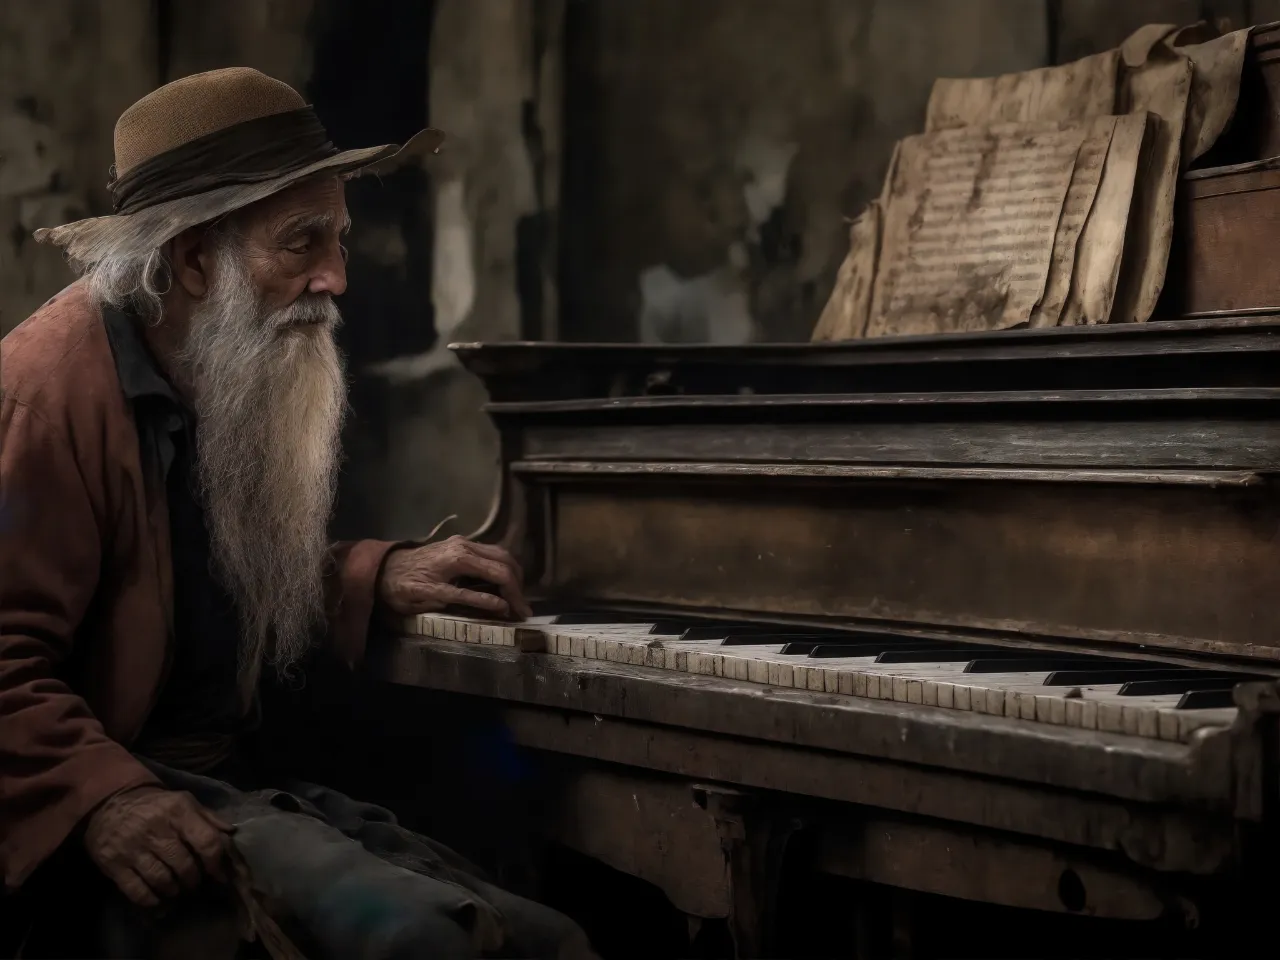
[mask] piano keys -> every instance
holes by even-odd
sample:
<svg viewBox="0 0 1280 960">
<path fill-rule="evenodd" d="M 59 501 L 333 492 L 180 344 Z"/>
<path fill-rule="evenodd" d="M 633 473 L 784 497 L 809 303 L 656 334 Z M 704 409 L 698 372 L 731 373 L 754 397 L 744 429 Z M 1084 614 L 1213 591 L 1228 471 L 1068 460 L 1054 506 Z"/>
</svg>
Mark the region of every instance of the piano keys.
<svg viewBox="0 0 1280 960">
<path fill-rule="evenodd" d="M 512 647 L 564 656 L 629 664 L 637 667 L 735 679 L 781 687 L 958 710 L 1077 728 L 1184 742 L 1202 727 L 1229 727 L 1237 715 L 1230 695 L 1236 683 L 1270 681 L 1267 672 L 1192 667 L 1153 661 L 930 640 L 891 634 L 829 632 L 738 624 L 719 626 L 712 621 L 609 618 L 608 614 L 535 617 L 518 625 L 437 614 L 419 616 L 405 625 L 409 633 L 436 639 Z"/>
</svg>

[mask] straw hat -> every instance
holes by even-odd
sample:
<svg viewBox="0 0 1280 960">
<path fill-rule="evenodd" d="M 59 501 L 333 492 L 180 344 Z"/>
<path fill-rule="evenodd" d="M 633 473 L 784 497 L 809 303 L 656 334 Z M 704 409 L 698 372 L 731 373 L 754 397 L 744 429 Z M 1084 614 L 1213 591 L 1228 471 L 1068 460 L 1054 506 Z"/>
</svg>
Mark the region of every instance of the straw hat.
<svg viewBox="0 0 1280 960">
<path fill-rule="evenodd" d="M 105 251 L 137 255 L 160 246 L 189 227 L 208 222 L 280 191 L 304 179 L 325 175 L 346 177 L 383 172 L 413 157 L 436 153 L 445 136 L 435 129 L 422 130 L 403 146 L 385 145 L 342 151 L 333 146 L 314 111 L 292 87 L 252 69 L 237 67 L 197 74 L 171 82 L 142 98 L 123 113 L 115 126 L 111 190 L 114 214 L 35 231 L 36 240 L 62 246 L 73 260 L 94 261 Z"/>
</svg>

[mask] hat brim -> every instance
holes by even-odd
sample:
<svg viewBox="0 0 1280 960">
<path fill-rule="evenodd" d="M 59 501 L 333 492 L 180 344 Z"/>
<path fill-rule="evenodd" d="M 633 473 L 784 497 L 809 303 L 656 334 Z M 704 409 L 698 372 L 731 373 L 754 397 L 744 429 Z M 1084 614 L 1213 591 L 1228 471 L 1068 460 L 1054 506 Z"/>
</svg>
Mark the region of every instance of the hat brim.
<svg viewBox="0 0 1280 960">
<path fill-rule="evenodd" d="M 321 176 L 351 177 L 388 174 L 414 160 L 436 153 L 446 137 L 441 131 L 428 128 L 417 133 L 403 145 L 385 145 L 345 151 L 277 178 L 254 183 L 230 185 L 188 197 L 178 198 L 129 214 L 88 218 L 57 227 L 36 229 L 34 236 L 36 241 L 61 246 L 72 260 L 87 263 L 94 262 L 107 252 L 126 256 L 142 254 L 159 247 L 186 229 L 211 221 L 268 197 L 304 180 Z"/>
</svg>

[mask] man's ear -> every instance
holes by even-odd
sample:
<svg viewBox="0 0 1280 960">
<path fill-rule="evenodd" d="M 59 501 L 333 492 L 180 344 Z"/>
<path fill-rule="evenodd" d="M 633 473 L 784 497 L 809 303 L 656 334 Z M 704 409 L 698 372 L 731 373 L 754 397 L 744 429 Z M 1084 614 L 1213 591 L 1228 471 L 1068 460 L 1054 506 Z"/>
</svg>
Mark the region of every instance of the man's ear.
<svg viewBox="0 0 1280 960">
<path fill-rule="evenodd" d="M 193 299 L 203 299 L 207 292 L 211 283 L 211 275 L 212 257 L 205 241 L 206 230 L 201 227 L 193 227 L 182 232 L 171 241 L 171 266 L 175 282 Z"/>
</svg>

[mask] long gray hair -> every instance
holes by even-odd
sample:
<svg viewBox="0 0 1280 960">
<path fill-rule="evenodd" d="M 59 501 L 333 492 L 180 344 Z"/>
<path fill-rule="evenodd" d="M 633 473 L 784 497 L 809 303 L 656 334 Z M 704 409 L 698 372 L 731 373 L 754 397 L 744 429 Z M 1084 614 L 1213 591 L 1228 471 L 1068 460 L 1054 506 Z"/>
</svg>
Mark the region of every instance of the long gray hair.
<svg viewBox="0 0 1280 960">
<path fill-rule="evenodd" d="M 108 305 L 129 311 L 149 322 L 158 323 L 163 311 L 163 299 L 171 288 L 173 277 L 167 243 L 139 252 L 127 237 L 121 237 L 121 242 L 115 245 L 106 239 L 95 246 L 92 261 L 71 260 L 72 269 L 85 279 L 90 297 L 101 306 Z M 206 237 L 219 248 L 233 243 L 239 238 L 232 214 L 203 226 Z"/>
</svg>

